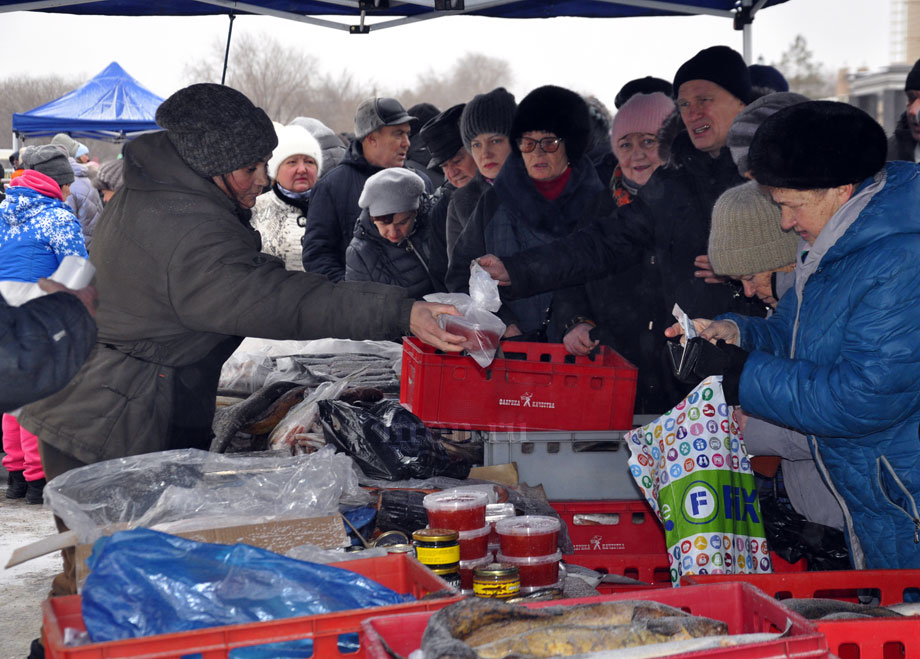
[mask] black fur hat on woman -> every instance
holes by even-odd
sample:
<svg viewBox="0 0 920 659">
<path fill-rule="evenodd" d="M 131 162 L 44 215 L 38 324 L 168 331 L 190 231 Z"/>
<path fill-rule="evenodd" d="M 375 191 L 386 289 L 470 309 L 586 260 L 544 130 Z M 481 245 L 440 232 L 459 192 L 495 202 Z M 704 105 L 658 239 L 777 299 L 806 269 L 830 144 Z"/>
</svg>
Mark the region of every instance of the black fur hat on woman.
<svg viewBox="0 0 920 659">
<path fill-rule="evenodd" d="M 812 101 L 791 106 L 777 112 L 765 120 L 755 133 L 748 155 L 752 175 L 760 184 L 772 187 L 803 190 L 832 188 L 852 183 L 858 183 L 875 174 L 884 166 L 887 156 L 887 140 L 883 128 L 864 111 L 845 103 L 826 101 Z"/>
<path fill-rule="evenodd" d="M 533 90 L 520 102 L 515 113 L 510 136 L 514 149 L 518 150 L 517 141 L 525 132 L 536 131 L 551 132 L 563 140 L 566 153 L 571 163 L 577 163 L 585 153 L 588 144 L 591 128 L 588 106 L 582 96 L 570 90 L 557 86 L 547 85 Z"/>
</svg>

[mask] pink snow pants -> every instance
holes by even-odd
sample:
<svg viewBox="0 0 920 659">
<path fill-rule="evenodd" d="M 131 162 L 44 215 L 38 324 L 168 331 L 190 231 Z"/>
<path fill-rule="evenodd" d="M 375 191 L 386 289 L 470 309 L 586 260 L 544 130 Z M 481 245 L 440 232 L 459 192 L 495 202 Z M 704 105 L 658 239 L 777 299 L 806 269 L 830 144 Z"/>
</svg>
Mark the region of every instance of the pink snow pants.
<svg viewBox="0 0 920 659">
<path fill-rule="evenodd" d="M 20 425 L 14 416 L 4 413 L 2 417 L 3 449 L 6 455 L 2 459 L 2 466 L 9 471 L 24 471 L 24 477 L 26 481 L 35 481 L 45 477 L 38 449 L 38 438 Z"/>
</svg>

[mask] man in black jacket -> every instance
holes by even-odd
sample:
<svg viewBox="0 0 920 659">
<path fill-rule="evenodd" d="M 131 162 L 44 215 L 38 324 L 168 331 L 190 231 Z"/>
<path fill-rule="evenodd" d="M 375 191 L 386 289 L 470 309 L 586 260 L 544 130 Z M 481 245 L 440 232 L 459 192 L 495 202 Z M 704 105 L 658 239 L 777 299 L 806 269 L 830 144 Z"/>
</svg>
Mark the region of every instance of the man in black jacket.
<svg viewBox="0 0 920 659">
<path fill-rule="evenodd" d="M 372 175 L 385 168 L 405 166 L 410 143 L 410 123 L 413 118 L 396 99 L 380 97 L 366 100 L 357 109 L 355 119 L 355 140 L 350 146 L 341 164 L 318 181 L 313 190 L 304 237 L 303 264 L 306 271 L 325 275 L 334 282 L 342 281 L 345 275 L 345 252 L 351 240 L 360 210 L 358 200 L 366 180 Z M 432 191 L 430 180 L 423 172 L 416 171 L 425 182 L 427 193 Z"/>
<path fill-rule="evenodd" d="M 888 141 L 888 160 L 903 160 L 913 162 L 920 162 L 920 60 L 918 60 L 908 75 L 905 84 L 905 91 L 907 98 L 907 105 L 905 111 L 899 119 L 895 129 Z"/>
<path fill-rule="evenodd" d="M 656 171 L 632 203 L 619 209 L 616 218 L 596 223 L 569 236 L 501 260 L 489 254 L 479 260 L 495 279 L 510 286 L 510 294 L 520 297 L 577 284 L 628 269 L 643 259 L 660 273 L 663 295 L 657 306 L 657 319 L 649 326 L 656 352 L 664 345 L 664 329 L 671 324 L 671 311 L 676 301 L 692 318 L 702 311 L 716 315 L 730 311 L 763 315 L 762 305 L 748 301 L 728 284 L 706 284 L 705 279 L 713 279 L 706 255 L 712 207 L 722 192 L 743 182 L 726 147 L 726 137 L 733 120 L 750 99 L 752 86 L 744 59 L 729 47 L 717 46 L 703 50 L 682 65 L 675 76 L 673 88 L 686 132 L 679 134 L 672 145 L 670 161 Z"/>
<path fill-rule="evenodd" d="M 431 205 L 427 215 L 429 234 L 430 257 L 429 262 L 431 273 L 435 280 L 443 283 L 447 274 L 449 256 L 446 239 L 446 227 L 448 208 L 455 191 L 466 186 L 477 173 L 477 168 L 471 154 L 465 147 L 461 137 L 459 123 L 465 104 L 458 104 L 446 110 L 430 120 L 422 127 L 420 134 L 427 147 L 431 157 L 428 168 L 441 168 L 445 179 L 443 184 L 439 186 L 431 200 Z"/>
</svg>

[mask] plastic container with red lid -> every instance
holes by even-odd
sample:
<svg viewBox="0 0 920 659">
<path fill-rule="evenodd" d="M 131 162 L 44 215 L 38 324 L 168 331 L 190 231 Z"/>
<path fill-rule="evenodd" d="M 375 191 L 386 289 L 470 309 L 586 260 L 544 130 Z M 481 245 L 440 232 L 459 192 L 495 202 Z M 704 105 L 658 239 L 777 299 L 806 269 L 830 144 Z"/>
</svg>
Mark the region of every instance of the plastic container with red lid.
<svg viewBox="0 0 920 659">
<path fill-rule="evenodd" d="M 479 559 L 487 555 L 489 534 L 491 530 L 491 526 L 487 525 L 482 528 L 469 531 L 459 531 L 460 561 Z"/>
<path fill-rule="evenodd" d="M 559 563 L 563 554 L 558 552 L 546 556 L 534 557 L 520 557 L 506 556 L 501 553 L 497 554 L 496 561 L 500 563 L 507 563 L 517 566 L 520 574 L 521 588 L 536 586 L 549 586 L 559 582 Z"/>
<path fill-rule="evenodd" d="M 454 492 L 445 491 L 426 495 L 423 500 L 423 505 L 426 510 L 431 527 L 445 528 L 460 531 L 468 531 L 481 529 L 486 526 L 485 519 L 486 506 L 488 502 L 488 494 L 483 491 L 476 491 Z"/>
<path fill-rule="evenodd" d="M 500 538 L 501 553 L 506 556 L 513 557 L 541 557 L 556 553 L 558 536 L 561 525 L 560 520 L 554 517 L 546 516 L 528 515 L 519 517 L 503 519 L 496 522 L 496 530 Z"/>
</svg>

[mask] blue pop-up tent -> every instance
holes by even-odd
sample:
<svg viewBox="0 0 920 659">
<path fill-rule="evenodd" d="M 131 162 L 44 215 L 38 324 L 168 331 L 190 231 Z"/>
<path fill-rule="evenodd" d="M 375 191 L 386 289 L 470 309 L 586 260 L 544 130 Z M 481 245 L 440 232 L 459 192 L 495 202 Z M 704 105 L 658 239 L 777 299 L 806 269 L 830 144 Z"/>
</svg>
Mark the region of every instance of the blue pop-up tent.
<svg viewBox="0 0 920 659">
<path fill-rule="evenodd" d="M 117 63 L 113 62 L 101 72 L 83 85 L 59 98 L 23 113 L 14 113 L 12 119 L 12 129 L 16 137 L 29 138 L 47 136 L 63 132 L 77 139 L 85 138 L 116 141 L 144 132 L 159 129 L 154 119 L 157 108 L 164 100 L 147 89 L 132 77 Z"/>
</svg>

